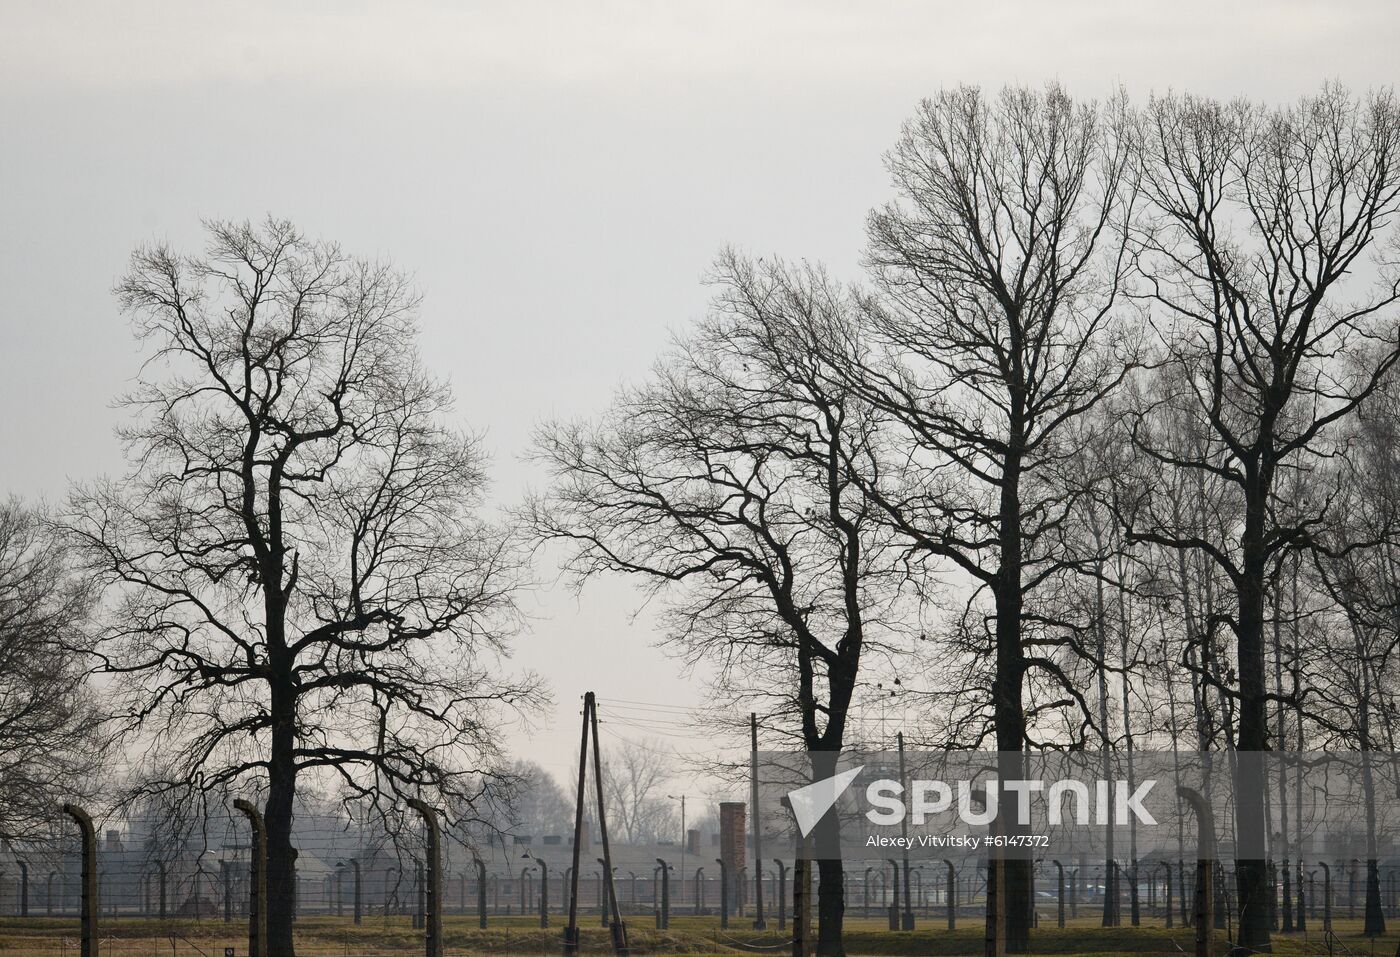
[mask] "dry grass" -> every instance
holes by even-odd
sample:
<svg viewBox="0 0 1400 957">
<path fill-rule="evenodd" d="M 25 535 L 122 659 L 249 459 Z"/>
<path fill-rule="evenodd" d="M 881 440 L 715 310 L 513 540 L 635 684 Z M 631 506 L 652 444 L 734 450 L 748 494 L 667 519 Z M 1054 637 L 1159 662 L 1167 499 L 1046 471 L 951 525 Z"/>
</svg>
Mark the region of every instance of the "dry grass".
<svg viewBox="0 0 1400 957">
<path fill-rule="evenodd" d="M 223 957 L 227 947 L 240 957 L 248 952 L 243 923 L 122 919 L 103 922 L 100 957 Z M 729 931 L 720 931 L 716 917 L 676 917 L 668 932 L 654 930 L 650 916 L 629 917 L 629 935 L 634 953 L 653 955 L 753 954 L 787 957 L 786 934 L 748 930 L 746 920 L 736 919 Z M 402 957 L 422 953 L 422 938 L 406 917 L 369 917 L 358 927 L 348 918 L 312 917 L 299 921 L 297 947 L 301 957 Z M 1142 928 L 1099 928 L 1093 919 L 1083 917 L 1064 930 L 1043 926 L 1034 934 L 1032 954 L 1095 957 L 1124 954 L 1191 954 L 1194 942 L 1190 928 L 1163 929 L 1157 919 Z M 921 919 L 919 929 L 912 933 L 888 932 L 882 920 L 854 918 L 847 921 L 847 951 L 857 957 L 949 957 L 982 954 L 981 922 L 969 914 L 954 933 L 947 932 L 940 919 Z M 448 955 L 559 954 L 563 919 L 556 916 L 547 931 L 524 917 L 492 917 L 490 928 L 480 930 L 474 918 L 453 915 L 445 919 L 445 944 Z M 77 957 L 76 920 L 0 918 L 0 954 L 4 957 Z M 1400 919 L 1388 935 L 1373 942 L 1361 936 L 1359 920 L 1338 920 L 1336 955 L 1395 955 L 1400 937 Z M 1284 957 L 1329 954 L 1326 940 L 1316 931 L 1307 935 L 1276 935 L 1275 953 Z M 593 914 L 581 927 L 583 954 L 610 954 L 610 936 Z M 1220 933 L 1217 953 L 1227 954 L 1226 934 Z"/>
</svg>

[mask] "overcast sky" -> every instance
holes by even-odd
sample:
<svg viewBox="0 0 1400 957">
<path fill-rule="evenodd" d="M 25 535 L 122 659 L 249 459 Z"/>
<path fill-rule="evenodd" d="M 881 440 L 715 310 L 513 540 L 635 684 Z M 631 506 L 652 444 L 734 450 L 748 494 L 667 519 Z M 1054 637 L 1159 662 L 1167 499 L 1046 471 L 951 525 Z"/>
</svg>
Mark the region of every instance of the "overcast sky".
<svg viewBox="0 0 1400 957">
<path fill-rule="evenodd" d="M 1400 7 L 1379 1 L 1341 4 L 1192 2 L 1148 3 L 602 3 L 359 3 L 3 2 L 0 28 L 0 490 L 58 499 L 69 481 L 121 470 L 110 399 L 126 387 L 140 360 L 110 292 L 133 245 L 157 237 L 194 249 L 201 217 L 285 217 L 355 253 L 388 257 L 415 274 L 424 294 L 423 350 L 431 367 L 453 381 L 465 421 L 487 433 L 498 500 L 515 500 L 531 472 L 518 460 L 538 419 L 600 410 L 620 381 L 641 376 L 668 336 L 704 311 L 703 272 L 721 244 L 827 262 L 838 276 L 855 277 L 865 212 L 890 194 L 880 158 L 919 98 L 947 85 L 1062 82 L 1078 97 L 1103 97 L 1122 84 L 1136 100 L 1165 87 L 1268 100 L 1290 99 L 1332 78 L 1360 88 L 1394 83 Z M 518 659 L 551 679 L 558 706 L 519 747 L 565 778 L 571 766 L 580 694 L 683 705 L 702 696 L 658 650 L 624 585 L 589 589 L 580 603 L 556 589 L 530 602 L 537 621 L 518 643 Z M 641 733 L 616 721 L 613 733 Z"/>
</svg>

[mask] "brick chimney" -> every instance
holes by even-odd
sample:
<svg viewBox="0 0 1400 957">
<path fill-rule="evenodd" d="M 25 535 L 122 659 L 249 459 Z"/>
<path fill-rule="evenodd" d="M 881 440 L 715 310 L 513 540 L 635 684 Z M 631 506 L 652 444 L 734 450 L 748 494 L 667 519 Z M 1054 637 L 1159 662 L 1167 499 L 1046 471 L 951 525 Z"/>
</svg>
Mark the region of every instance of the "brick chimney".
<svg viewBox="0 0 1400 957">
<path fill-rule="evenodd" d="M 726 866 L 728 879 L 727 891 L 730 896 L 730 913 L 737 913 L 739 900 L 739 873 L 746 865 L 746 805 L 741 802 L 720 802 L 720 858 Z"/>
</svg>

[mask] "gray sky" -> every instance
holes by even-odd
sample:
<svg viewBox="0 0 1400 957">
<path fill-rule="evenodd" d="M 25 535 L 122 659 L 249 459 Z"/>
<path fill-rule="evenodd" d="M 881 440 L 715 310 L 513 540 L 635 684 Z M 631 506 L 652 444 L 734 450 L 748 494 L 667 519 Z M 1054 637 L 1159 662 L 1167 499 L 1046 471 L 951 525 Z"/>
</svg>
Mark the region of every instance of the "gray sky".
<svg viewBox="0 0 1400 957">
<path fill-rule="evenodd" d="M 193 248 L 200 217 L 286 217 L 355 253 L 388 256 L 415 274 L 424 292 L 423 347 L 430 366 L 453 381 L 465 421 L 487 431 L 498 499 L 513 501 L 531 473 L 518 459 L 536 420 L 599 410 L 619 382 L 642 374 L 669 334 L 704 311 L 703 272 L 721 244 L 827 262 L 839 277 L 854 276 L 866 210 L 889 195 L 880 157 L 919 98 L 945 85 L 1062 82 L 1076 95 L 1101 98 L 1122 84 L 1136 100 L 1163 88 L 1287 100 L 1334 78 L 1360 88 L 1394 83 L 1400 9 L 1391 3 L 1181 2 L 1150 4 L 833 2 L 304 3 L 4 2 L 0 20 L 0 490 L 58 499 L 69 481 L 120 469 L 109 400 L 127 385 L 139 359 L 110 292 L 134 243 L 160 237 Z M 581 692 L 686 705 L 701 695 L 659 651 L 623 584 L 591 588 L 578 604 L 559 588 L 532 601 L 536 624 L 518 643 L 518 659 L 551 679 L 558 707 L 520 747 L 565 778 L 572 762 Z"/>
</svg>

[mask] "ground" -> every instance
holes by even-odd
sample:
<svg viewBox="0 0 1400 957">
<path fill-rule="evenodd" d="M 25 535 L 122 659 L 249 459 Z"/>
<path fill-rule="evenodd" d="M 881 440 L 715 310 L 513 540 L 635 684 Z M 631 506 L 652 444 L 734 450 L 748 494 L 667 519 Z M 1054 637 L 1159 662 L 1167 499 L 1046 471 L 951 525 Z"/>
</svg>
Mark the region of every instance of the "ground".
<svg viewBox="0 0 1400 957">
<path fill-rule="evenodd" d="M 142 919 L 104 920 L 99 957 L 224 957 L 226 947 L 237 957 L 247 955 L 246 925 L 215 920 L 162 922 Z M 736 919 L 728 932 L 720 930 L 717 918 L 675 917 L 668 932 L 655 931 L 650 915 L 628 917 L 629 935 L 635 954 L 673 955 L 747 953 L 787 957 L 786 936 L 773 930 L 762 934 L 746 928 L 747 921 Z M 371 917 L 356 929 L 350 918 L 314 916 L 298 922 L 298 953 L 304 957 L 399 957 L 422 953 L 422 938 L 406 917 Z M 1193 945 L 1192 929 L 1179 927 L 1167 932 L 1155 918 L 1149 927 L 1102 929 L 1090 918 L 1082 918 L 1063 930 L 1042 926 L 1035 934 L 1032 953 L 1097 957 L 1120 954 L 1190 955 Z M 949 933 L 939 918 L 922 919 L 916 932 L 889 932 L 883 920 L 858 918 L 848 921 L 847 948 L 852 956 L 981 955 L 983 924 L 970 914 L 960 920 L 957 932 Z M 552 916 L 550 929 L 540 929 L 535 920 L 519 917 L 492 917 L 488 930 L 479 929 L 475 917 L 447 916 L 445 940 L 447 955 L 559 954 L 562 917 Z M 64 957 L 77 954 L 76 920 L 0 918 L 0 953 L 7 957 Z M 1373 942 L 1362 936 L 1360 920 L 1338 919 L 1332 949 L 1319 930 L 1303 935 L 1276 935 L 1275 953 L 1284 956 L 1310 954 L 1395 955 L 1400 937 L 1400 920 L 1390 934 Z M 583 954 L 610 954 L 609 936 L 594 913 L 583 924 Z M 1227 954 L 1226 933 L 1220 932 L 1217 954 Z"/>
</svg>

